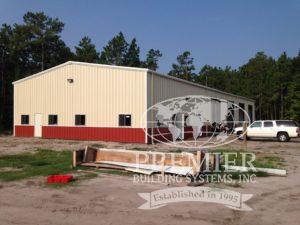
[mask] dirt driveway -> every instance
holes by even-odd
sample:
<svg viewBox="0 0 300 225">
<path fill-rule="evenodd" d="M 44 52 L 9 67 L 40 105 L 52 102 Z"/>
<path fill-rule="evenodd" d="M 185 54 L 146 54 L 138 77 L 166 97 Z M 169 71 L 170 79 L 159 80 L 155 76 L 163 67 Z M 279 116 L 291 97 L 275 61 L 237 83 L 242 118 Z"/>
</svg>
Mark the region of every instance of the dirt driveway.
<svg viewBox="0 0 300 225">
<path fill-rule="evenodd" d="M 96 178 L 84 181 L 77 185 L 63 188 L 51 188 L 43 186 L 44 178 L 38 178 L 16 182 L 0 182 L 0 225 L 21 224 L 41 224 L 45 225 L 92 224 L 169 224 L 241 224 L 245 225 L 249 224 L 290 224 L 299 224 L 300 218 L 300 141 L 296 140 L 288 143 L 284 143 L 260 141 L 248 141 L 247 150 L 258 154 L 266 154 L 283 158 L 285 167 L 288 171 L 288 177 L 275 177 L 257 178 L 257 182 L 252 184 L 244 184 L 238 187 L 225 186 L 224 188 L 247 194 L 255 194 L 247 203 L 253 210 L 249 212 L 236 211 L 219 204 L 195 202 L 176 203 L 168 205 L 158 209 L 148 210 L 137 209 L 145 202 L 137 193 L 147 192 L 170 187 L 163 183 L 133 183 L 133 176 L 126 176 L 102 174 Z M 109 147 L 140 148 L 152 149 L 152 145 L 137 145 L 113 143 L 87 142 L 19 138 L 7 137 L 0 137 L 0 155 L 13 154 L 18 152 L 29 151 L 38 148 L 69 149 L 76 149 L 92 143 Z M 237 150 L 244 147 L 241 141 L 226 147 Z M 154 145 L 155 150 L 165 148 L 160 145 Z"/>
</svg>

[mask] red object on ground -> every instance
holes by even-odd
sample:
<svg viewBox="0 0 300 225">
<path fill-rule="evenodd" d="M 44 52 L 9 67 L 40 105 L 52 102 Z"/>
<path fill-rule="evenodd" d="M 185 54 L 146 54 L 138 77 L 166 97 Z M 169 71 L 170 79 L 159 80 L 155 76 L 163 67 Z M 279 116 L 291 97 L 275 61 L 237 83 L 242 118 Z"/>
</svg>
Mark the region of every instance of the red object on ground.
<svg viewBox="0 0 300 225">
<path fill-rule="evenodd" d="M 68 183 L 73 180 L 73 176 L 71 175 L 50 175 L 52 176 L 48 176 L 47 179 L 47 183 Z"/>
</svg>

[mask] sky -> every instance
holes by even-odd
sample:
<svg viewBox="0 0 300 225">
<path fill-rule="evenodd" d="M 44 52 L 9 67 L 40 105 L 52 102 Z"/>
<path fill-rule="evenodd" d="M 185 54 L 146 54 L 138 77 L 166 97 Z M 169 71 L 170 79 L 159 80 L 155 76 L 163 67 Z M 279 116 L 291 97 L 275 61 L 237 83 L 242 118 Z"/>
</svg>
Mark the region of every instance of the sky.
<svg viewBox="0 0 300 225">
<path fill-rule="evenodd" d="M 176 63 L 176 57 L 186 50 L 191 52 L 197 72 L 205 64 L 222 67 L 229 66 L 236 68 L 244 64 L 259 51 L 263 51 L 267 54 L 276 58 L 284 51 L 291 57 L 297 55 L 300 49 L 300 0 L 253 0 L 249 1 L 235 0 L 213 0 L 209 1 L 193 0 L 100 0 L 25 0 L 0 0 L 0 24 L 5 23 L 9 24 L 22 23 L 22 16 L 28 11 L 36 12 L 43 11 L 49 16 L 58 18 L 66 24 L 61 37 L 69 47 L 73 50 L 83 36 L 89 36 L 99 51 L 114 36 L 121 30 L 129 42 L 135 36 L 141 49 L 141 58 L 144 59 L 147 52 L 150 48 L 159 49 L 164 56 L 160 59 L 159 72 L 168 72 L 171 68 L 172 63 Z"/>
</svg>

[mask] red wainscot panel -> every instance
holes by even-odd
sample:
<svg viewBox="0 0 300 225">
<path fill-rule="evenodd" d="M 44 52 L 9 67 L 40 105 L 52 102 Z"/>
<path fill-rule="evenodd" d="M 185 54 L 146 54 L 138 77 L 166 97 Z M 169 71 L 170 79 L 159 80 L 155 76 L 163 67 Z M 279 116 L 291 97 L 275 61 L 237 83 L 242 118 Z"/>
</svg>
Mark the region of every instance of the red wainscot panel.
<svg viewBox="0 0 300 225">
<path fill-rule="evenodd" d="M 154 128 L 153 129 L 153 138 L 154 142 L 159 142 L 157 141 L 164 142 L 173 141 L 171 132 L 169 131 L 168 127 L 156 127 Z M 193 130 L 191 126 L 185 126 L 184 129 L 184 140 L 189 139 L 193 137 Z M 152 129 L 150 128 L 148 128 L 148 134 L 151 136 Z M 151 137 L 148 136 L 148 143 L 151 143 Z"/>
<path fill-rule="evenodd" d="M 42 126 L 42 132 L 43 138 L 55 139 L 78 140 L 93 140 L 118 142 L 139 143 L 145 143 L 145 133 L 143 128 L 123 128 L 115 127 L 117 128 L 107 127 L 75 127 L 53 126 Z"/>
<path fill-rule="evenodd" d="M 186 139 L 184 140 L 189 139 L 193 138 L 193 128 L 190 126 L 185 126 L 184 129 L 184 139 Z"/>
<path fill-rule="evenodd" d="M 18 137 L 33 137 L 34 135 L 34 126 L 20 125 L 16 125 L 15 128 L 15 136 Z"/>
<path fill-rule="evenodd" d="M 172 135 L 169 130 L 168 127 L 154 127 L 153 130 L 153 136 L 152 133 L 152 128 L 148 128 L 148 134 L 150 135 L 147 139 L 149 144 L 153 143 L 152 142 L 152 136 L 153 138 L 154 143 L 158 142 L 165 142 L 172 141 Z"/>
</svg>

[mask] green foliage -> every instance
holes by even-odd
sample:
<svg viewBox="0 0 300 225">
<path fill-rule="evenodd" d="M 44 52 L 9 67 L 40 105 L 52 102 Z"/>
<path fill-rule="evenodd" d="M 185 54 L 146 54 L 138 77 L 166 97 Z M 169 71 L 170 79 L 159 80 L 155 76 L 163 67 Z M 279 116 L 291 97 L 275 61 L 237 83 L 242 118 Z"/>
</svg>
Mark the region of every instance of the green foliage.
<svg viewBox="0 0 300 225">
<path fill-rule="evenodd" d="M 14 24 L 12 27 L 5 24 L 4 23 L 0 29 L 0 91 L 1 89 L 0 96 L 1 103 L 0 112 L 0 123 L 3 129 L 9 129 L 12 127 L 13 93 L 12 82 L 45 69 L 52 67 L 69 60 L 73 57 L 73 54 L 61 39 L 60 34 L 64 28 L 64 24 L 56 18 L 51 18 L 47 16 L 42 12 L 35 13 L 29 12 L 23 16 L 23 24 Z"/>
<path fill-rule="evenodd" d="M 144 61 L 143 63 L 143 67 L 150 69 L 154 71 L 156 71 L 158 68 L 158 61 L 161 56 L 162 58 L 162 53 L 158 50 L 150 49 L 147 54 L 146 59 L 145 63 Z"/>
<path fill-rule="evenodd" d="M 124 62 L 125 56 L 127 52 L 128 44 L 122 32 L 118 32 L 120 33 L 114 37 L 113 38 L 113 39 L 108 42 L 107 46 L 104 47 L 102 53 L 101 52 L 100 62 L 104 64 L 115 65 L 120 65 L 118 66 L 124 65 Z"/>
<path fill-rule="evenodd" d="M 22 24 L 15 24 L 11 26 L 4 24 L 0 28 L 0 118 L 0 133 L 4 130 L 11 130 L 13 122 L 13 91 L 12 82 L 65 62 L 71 60 L 76 60 L 86 62 L 99 63 L 114 65 L 119 65 L 137 67 L 148 67 L 154 70 L 158 69 L 158 59 L 161 55 L 160 51 L 151 49 L 148 53 L 146 62 L 140 61 L 140 49 L 135 38 L 128 44 L 122 32 L 121 32 L 110 40 L 101 53 L 97 52 L 96 47 L 87 36 L 83 38 L 75 48 L 75 53 L 74 55 L 61 38 L 61 33 L 64 28 L 64 23 L 58 19 L 49 17 L 42 12 L 33 13 L 29 12 L 24 15 Z"/>
<path fill-rule="evenodd" d="M 24 35 L 26 44 L 26 53 L 28 54 L 29 60 L 33 63 L 36 70 L 39 68 L 42 70 L 49 68 L 59 63 L 66 61 L 66 56 L 71 55 L 70 50 L 60 38 L 60 34 L 64 28 L 64 24 L 57 18 L 51 18 L 47 16 L 42 12 L 35 13 L 29 12 L 23 16 L 24 24 L 19 26 L 24 28 L 25 32 L 16 35 Z"/>
<path fill-rule="evenodd" d="M 277 156 L 265 156 L 263 157 L 256 157 L 256 158 L 252 163 L 255 167 L 260 168 L 280 168 L 284 166 L 284 160 L 281 158 Z M 235 152 L 229 149 L 218 149 L 214 151 L 217 152 L 219 152 L 221 154 L 222 160 L 226 160 L 224 158 L 224 153 L 228 152 L 232 153 L 236 153 L 236 155 L 234 154 L 228 154 L 228 160 L 231 161 L 235 161 L 235 166 L 244 166 L 242 165 L 243 161 L 243 154 L 241 153 L 247 153 L 246 151 L 240 150 Z M 253 157 L 249 154 L 246 154 L 246 161 L 250 161 L 252 158 Z M 249 165 L 244 165 L 247 166 Z"/>
<path fill-rule="evenodd" d="M 262 52 L 258 52 L 255 56 L 237 70 L 232 70 L 229 66 L 224 69 L 205 65 L 200 71 L 195 80 L 197 83 L 236 94 L 254 99 L 256 103 L 255 113 L 257 119 L 292 119 L 300 122 L 300 57 L 298 56 L 292 59 L 290 58 L 284 53 L 276 60 L 271 57 L 269 57 Z"/>
<path fill-rule="evenodd" d="M 96 49 L 95 45 L 91 43 L 91 39 L 88 37 L 86 36 L 82 38 L 82 39 L 79 43 L 79 45 L 75 47 L 76 53 L 76 57 L 75 55 L 76 60 L 83 62 L 97 63 L 99 60 L 99 54 Z"/>
<path fill-rule="evenodd" d="M 193 70 L 194 72 L 195 68 L 193 64 L 193 58 L 189 55 L 191 55 L 190 52 L 186 51 L 185 52 L 177 57 L 177 64 L 172 64 L 172 69 L 169 73 L 169 75 L 179 78 L 191 81 L 192 80 L 193 80 L 194 75 Z"/>
<path fill-rule="evenodd" d="M 131 42 L 127 51 L 124 57 L 124 62 L 122 63 L 126 66 L 135 67 L 140 67 L 141 64 L 140 59 L 140 55 L 139 57 L 140 52 L 140 48 L 138 47 L 136 39 L 134 38 Z"/>
<path fill-rule="evenodd" d="M 39 176 L 46 176 L 54 174 L 63 174 L 68 173 L 74 171 L 72 167 L 72 151 L 56 151 L 44 149 L 40 149 L 33 153 L 24 153 L 15 155 L 11 155 L 1 156 L 0 159 L 0 180 L 9 181 L 19 180 L 22 179 Z M 1 171 L 4 168 L 11 168 L 11 171 Z"/>
</svg>

